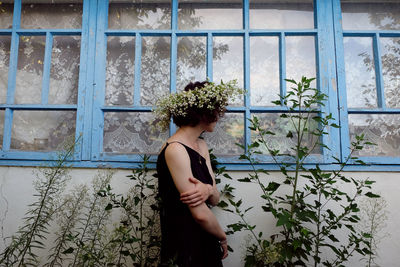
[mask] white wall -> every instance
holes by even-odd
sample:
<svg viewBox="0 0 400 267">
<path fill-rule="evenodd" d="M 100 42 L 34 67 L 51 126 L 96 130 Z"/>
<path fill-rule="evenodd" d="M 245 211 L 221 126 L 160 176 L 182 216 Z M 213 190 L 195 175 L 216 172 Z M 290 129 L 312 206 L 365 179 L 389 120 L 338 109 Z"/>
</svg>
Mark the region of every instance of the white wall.
<svg viewBox="0 0 400 267">
<path fill-rule="evenodd" d="M 31 203 L 33 199 L 33 187 L 32 182 L 35 177 L 33 173 L 33 168 L 23 167 L 0 167 L 0 251 L 3 251 L 5 245 L 4 238 L 12 234 L 17 230 L 23 216 L 27 209 L 27 204 Z M 384 197 L 388 204 L 389 218 L 387 221 L 387 226 L 384 231 L 389 235 L 381 241 L 378 254 L 379 254 L 378 265 L 385 267 L 399 266 L 400 258 L 400 229 L 398 226 L 400 222 L 400 210 L 398 206 L 400 202 L 400 173 L 385 173 L 379 172 L 362 173 L 358 172 L 356 173 L 348 173 L 348 176 L 360 179 L 369 178 L 378 182 L 374 186 L 376 192 L 379 192 Z M 256 224 L 268 235 L 274 228 L 274 221 L 263 212 L 257 203 L 259 204 L 261 200 L 259 190 L 256 185 L 230 181 L 237 189 L 236 193 L 237 199 L 242 198 L 244 207 L 256 206 L 250 213 L 250 217 L 251 223 Z M 241 233 L 234 236 L 229 236 L 228 241 L 230 245 L 234 250 L 224 262 L 224 266 L 229 267 L 236 267 L 243 266 L 242 259 L 245 242 L 248 238 L 248 233 Z M 73 169 L 71 172 L 71 179 L 69 182 L 69 187 L 74 184 L 89 183 L 98 170 L 90 169 Z M 129 187 L 131 182 L 126 176 L 132 173 L 128 170 L 117 170 L 114 176 L 112 184 L 116 191 L 122 192 Z M 223 226 L 237 221 L 239 219 L 233 215 L 217 209 L 214 210 L 220 222 Z M 356 258 L 355 258 L 345 266 L 366 266 Z M 245 176 L 247 172 L 231 172 L 230 174 L 235 178 L 240 178 Z M 264 177 L 264 179 L 280 179 L 279 173 L 271 173 L 271 177 Z"/>
</svg>

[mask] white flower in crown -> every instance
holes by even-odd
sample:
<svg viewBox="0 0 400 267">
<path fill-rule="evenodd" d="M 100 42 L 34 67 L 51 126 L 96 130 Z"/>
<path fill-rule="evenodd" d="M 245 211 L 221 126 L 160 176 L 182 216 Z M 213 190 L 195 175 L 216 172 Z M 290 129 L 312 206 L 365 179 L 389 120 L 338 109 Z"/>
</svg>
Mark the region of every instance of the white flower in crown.
<svg viewBox="0 0 400 267">
<path fill-rule="evenodd" d="M 183 91 L 168 95 L 158 100 L 154 109 L 153 108 L 154 118 L 153 125 L 159 130 L 163 131 L 169 128 L 169 124 L 172 117 L 185 117 L 189 108 L 195 108 L 202 109 L 206 108 L 210 110 L 216 109 L 217 106 L 220 110 L 216 110 L 219 112 L 227 106 L 229 101 L 233 101 L 238 96 L 243 94 L 244 90 L 238 87 L 236 79 L 225 83 L 221 80 L 220 84 L 207 81 L 207 84 L 202 88 L 196 88 L 195 90 Z"/>
</svg>

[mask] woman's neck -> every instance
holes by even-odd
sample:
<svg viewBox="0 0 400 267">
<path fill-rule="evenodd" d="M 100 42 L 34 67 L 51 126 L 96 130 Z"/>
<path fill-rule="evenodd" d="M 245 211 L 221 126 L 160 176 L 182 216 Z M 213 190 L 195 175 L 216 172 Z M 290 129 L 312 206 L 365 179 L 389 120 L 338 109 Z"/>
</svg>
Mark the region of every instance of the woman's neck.
<svg viewBox="0 0 400 267">
<path fill-rule="evenodd" d="M 191 146 L 195 146 L 196 149 L 197 147 L 197 140 L 198 138 L 204 130 L 200 125 L 198 125 L 193 127 L 191 126 L 184 126 L 180 127 L 177 131 L 171 138 L 172 139 L 179 140 Z"/>
</svg>

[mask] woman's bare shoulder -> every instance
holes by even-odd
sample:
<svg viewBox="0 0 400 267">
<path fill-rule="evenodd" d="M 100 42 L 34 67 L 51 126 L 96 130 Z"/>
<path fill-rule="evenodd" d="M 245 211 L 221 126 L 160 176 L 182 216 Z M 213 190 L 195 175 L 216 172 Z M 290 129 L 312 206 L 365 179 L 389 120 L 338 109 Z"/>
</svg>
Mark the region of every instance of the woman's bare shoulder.
<svg viewBox="0 0 400 267">
<path fill-rule="evenodd" d="M 169 143 L 165 151 L 165 154 L 167 158 L 173 157 L 176 158 L 181 158 L 187 156 L 187 154 L 186 150 L 184 146 L 178 142 L 172 142 L 170 143 Z"/>
</svg>

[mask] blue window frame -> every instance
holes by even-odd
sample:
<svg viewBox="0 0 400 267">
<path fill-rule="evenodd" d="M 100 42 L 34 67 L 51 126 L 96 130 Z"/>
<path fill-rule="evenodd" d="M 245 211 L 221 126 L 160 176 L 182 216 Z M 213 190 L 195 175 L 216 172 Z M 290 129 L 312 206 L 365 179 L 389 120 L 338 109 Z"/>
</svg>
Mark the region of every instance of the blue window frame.
<svg viewBox="0 0 400 267">
<path fill-rule="evenodd" d="M 389 1 L 385 3 L 368 3 L 364 1 L 348 1 L 351 3 L 342 3 L 338 0 L 333 1 L 336 55 L 337 61 L 337 72 L 341 129 L 341 142 L 342 160 L 349 156 L 350 150 L 350 143 L 355 133 L 364 133 L 366 138 L 378 144 L 356 155 L 365 162 L 372 165 L 374 169 L 386 170 L 399 169 L 393 166 L 400 163 L 400 151 L 398 131 L 399 127 L 400 109 L 398 103 L 400 99 L 398 92 L 399 84 L 393 84 L 391 80 L 398 78 L 392 72 L 396 67 L 399 56 L 398 52 L 393 52 L 387 57 L 387 50 L 396 49 L 400 39 L 400 26 L 396 21 L 400 15 L 399 1 Z M 358 83 L 351 83 L 352 72 L 350 61 L 356 61 L 361 60 L 367 68 L 362 75 L 358 75 Z M 392 88 L 392 95 L 388 93 Z M 386 164 L 383 167 L 377 164 Z M 370 72 L 370 76 L 364 74 Z M 373 124 L 379 121 L 379 125 Z M 370 80 L 369 84 L 365 80 Z"/>
<path fill-rule="evenodd" d="M 150 159 L 155 160 L 157 149 L 166 138 L 176 130 L 173 124 L 168 133 L 153 134 L 146 130 L 154 99 L 160 93 L 174 93 L 187 81 L 194 78 L 216 80 L 227 77 L 232 73 L 247 90 L 242 100 L 228 107 L 227 120 L 220 129 L 231 142 L 251 143 L 251 132 L 248 126 L 248 119 L 256 115 L 264 120 L 266 125 L 280 127 L 275 121 L 277 114 L 288 111 L 284 106 L 278 107 L 270 105 L 272 92 L 285 94 L 287 90 L 284 80 L 300 74 L 317 77 L 316 86 L 329 97 L 321 112 L 332 113 L 333 118 L 342 125 L 341 129 L 331 128 L 323 141 L 331 150 L 323 148 L 309 159 L 310 164 L 320 163 L 328 168 L 335 168 L 333 157 L 345 159 L 349 152 L 350 136 L 349 118 L 354 121 L 353 114 L 400 114 L 400 108 L 386 106 L 381 56 L 381 39 L 387 37 L 400 38 L 400 30 L 343 30 L 341 26 L 342 8 L 339 0 L 317 1 L 306 1 L 302 4 L 295 4 L 288 8 L 270 1 L 232 0 L 230 4 L 201 3 L 196 1 L 146 2 L 139 4 L 118 3 L 99 0 L 83 0 L 81 28 L 66 29 L 26 29 L 21 26 L 21 10 L 24 0 L 15 0 L 13 6 L 12 26 L 7 27 L 0 24 L 0 38 L 6 36 L 10 41 L 6 103 L 0 102 L 0 120 L 3 112 L 3 135 L 0 156 L 2 165 L 35 165 L 55 157 L 55 151 L 43 151 L 39 148 L 18 149 L 13 143 L 12 131 L 15 126 L 15 114 L 21 111 L 36 112 L 73 112 L 75 121 L 74 134 L 75 140 L 80 140 L 74 155 L 74 166 L 83 167 L 107 166 L 112 167 L 133 167 L 140 163 L 142 154 L 154 154 Z M 371 37 L 377 93 L 377 108 L 354 108 L 347 105 L 345 47 L 347 37 Z M 76 101 L 68 104 L 55 104 L 49 101 L 54 40 L 58 36 L 78 36 L 80 41 L 79 70 Z M 18 58 L 21 45 L 20 39 L 25 36 L 40 36 L 44 38 L 42 78 L 40 103 L 18 103 L 15 96 L 18 73 Z M 222 151 L 223 145 L 214 142 L 214 153 L 220 154 L 219 161 L 232 169 L 248 169 L 248 165 L 238 160 L 239 148 L 232 148 Z M 373 164 L 369 169 L 378 170 L 384 164 L 390 164 L 394 167 L 400 163 L 400 153 L 394 156 L 374 157 L 360 155 L 367 162 Z M 302 22 L 286 19 L 282 25 L 274 24 L 263 18 L 276 14 L 294 16 L 301 10 Z M 269 155 L 262 155 L 263 167 L 276 169 Z M 203 23 L 183 17 L 197 12 L 205 19 Z M 263 77 L 271 77 L 268 89 L 262 83 Z M 226 24 L 213 22 L 217 13 Z M 146 84 L 149 78 L 160 87 L 155 88 Z M 352 170 L 366 169 L 355 164 Z M 189 61 L 196 54 L 196 65 Z M 234 62 L 227 61 L 226 57 L 235 58 Z M 183 72 L 190 73 L 182 80 Z M 141 19 L 137 19 L 138 14 L 145 14 Z M 225 47 L 231 47 L 230 55 Z"/>
</svg>

